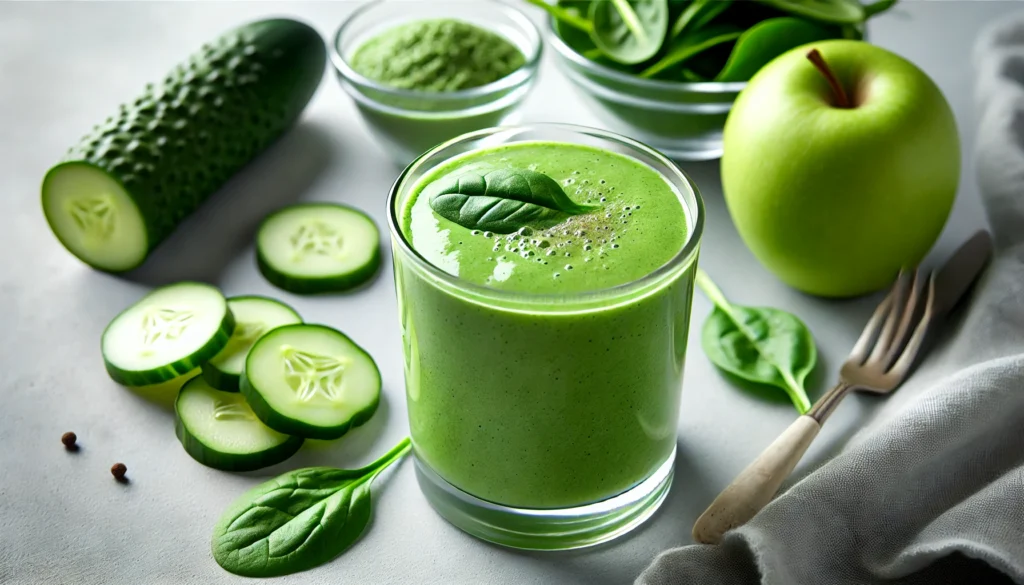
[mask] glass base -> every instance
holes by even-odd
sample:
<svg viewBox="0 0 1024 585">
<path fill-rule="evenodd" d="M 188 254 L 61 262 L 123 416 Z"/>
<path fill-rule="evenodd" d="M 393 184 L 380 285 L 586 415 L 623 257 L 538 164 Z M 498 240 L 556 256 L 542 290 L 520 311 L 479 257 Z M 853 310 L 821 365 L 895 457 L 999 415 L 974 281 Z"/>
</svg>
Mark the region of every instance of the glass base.
<svg viewBox="0 0 1024 585">
<path fill-rule="evenodd" d="M 514 548 L 532 550 L 564 550 L 582 548 L 607 542 L 629 532 L 651 517 L 664 501 L 672 483 L 676 453 L 674 448 L 671 456 L 649 478 L 627 491 L 607 500 L 583 506 L 563 509 L 530 509 L 507 507 L 479 499 L 457 488 L 443 479 L 418 457 L 414 458 L 417 477 L 421 490 L 433 508 L 450 523 L 473 536 L 497 544 Z"/>
</svg>

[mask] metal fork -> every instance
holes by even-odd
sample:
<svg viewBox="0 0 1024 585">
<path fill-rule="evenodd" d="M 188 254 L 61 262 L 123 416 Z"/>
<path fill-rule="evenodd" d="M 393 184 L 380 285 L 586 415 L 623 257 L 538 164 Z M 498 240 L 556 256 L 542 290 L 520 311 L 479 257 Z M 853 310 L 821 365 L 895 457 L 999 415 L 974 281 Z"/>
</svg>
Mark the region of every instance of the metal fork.
<svg viewBox="0 0 1024 585">
<path fill-rule="evenodd" d="M 717 543 L 726 531 L 745 523 L 770 501 L 804 454 L 825 421 L 835 410 L 842 399 L 854 390 L 884 395 L 893 392 L 907 378 L 913 365 L 921 355 L 925 340 L 932 325 L 953 307 L 981 272 L 991 253 L 991 240 L 988 232 L 980 231 L 961 246 L 939 271 L 902 271 L 892 288 L 871 317 L 846 361 L 841 366 L 839 383 L 820 398 L 807 414 L 801 416 L 756 459 L 742 471 L 697 520 L 693 529 L 694 540 L 704 543 Z"/>
</svg>

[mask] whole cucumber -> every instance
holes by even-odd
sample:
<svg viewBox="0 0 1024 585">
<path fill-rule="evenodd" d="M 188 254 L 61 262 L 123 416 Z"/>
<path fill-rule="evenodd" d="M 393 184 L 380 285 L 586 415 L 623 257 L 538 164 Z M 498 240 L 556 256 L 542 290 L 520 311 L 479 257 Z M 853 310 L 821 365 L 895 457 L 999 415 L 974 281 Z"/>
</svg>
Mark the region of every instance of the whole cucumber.
<svg viewBox="0 0 1024 585">
<path fill-rule="evenodd" d="M 158 244 L 231 177 L 293 125 L 317 89 L 326 66 L 326 50 L 321 36 L 307 24 L 288 19 L 270 19 L 247 23 L 220 36 L 170 72 L 159 84 L 150 84 L 137 100 L 122 105 L 116 114 L 92 129 L 44 178 L 42 188 L 43 211 L 54 234 L 71 253 L 96 269 L 118 273 L 138 267 Z"/>
</svg>

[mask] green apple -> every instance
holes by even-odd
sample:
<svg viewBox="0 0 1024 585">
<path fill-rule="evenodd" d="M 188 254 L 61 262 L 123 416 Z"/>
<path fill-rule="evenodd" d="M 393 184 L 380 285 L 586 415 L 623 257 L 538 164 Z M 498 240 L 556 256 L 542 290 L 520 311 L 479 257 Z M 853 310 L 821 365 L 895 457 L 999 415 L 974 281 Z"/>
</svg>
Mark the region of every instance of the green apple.
<svg viewBox="0 0 1024 585">
<path fill-rule="evenodd" d="M 831 40 L 804 45 L 781 55 L 757 72 L 739 95 L 725 123 L 721 174 L 726 204 L 740 236 L 761 263 L 788 285 L 810 294 L 831 297 L 849 297 L 876 291 L 891 284 L 901 268 L 914 266 L 927 254 L 942 230 L 953 205 L 961 172 L 960 142 L 952 109 L 934 82 L 914 64 L 878 46 L 856 40 Z"/>
</svg>

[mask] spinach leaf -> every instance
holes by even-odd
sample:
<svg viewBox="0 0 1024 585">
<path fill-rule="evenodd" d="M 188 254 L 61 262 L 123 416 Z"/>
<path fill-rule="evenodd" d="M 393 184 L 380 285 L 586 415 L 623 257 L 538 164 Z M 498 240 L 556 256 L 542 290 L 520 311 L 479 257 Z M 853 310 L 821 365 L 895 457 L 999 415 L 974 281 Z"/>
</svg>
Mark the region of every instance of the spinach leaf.
<svg viewBox="0 0 1024 585">
<path fill-rule="evenodd" d="M 741 36 L 742 31 L 729 24 L 721 24 L 707 27 L 693 31 L 676 40 L 674 46 L 666 55 L 650 66 L 639 73 L 639 77 L 650 78 L 668 69 L 681 64 L 701 53 L 721 44 L 733 42 Z"/>
<path fill-rule="evenodd" d="M 589 17 L 593 27 L 590 33 L 593 41 L 609 58 L 617 62 L 630 65 L 640 63 L 653 57 L 662 48 L 668 28 L 668 0 L 606 0 L 592 2 L 589 11 Z"/>
<path fill-rule="evenodd" d="M 235 501 L 222 516 L 214 530 L 212 552 L 217 563 L 231 573 L 251 577 L 270 577 L 295 573 L 312 568 L 336 557 L 359 538 L 369 521 L 371 513 L 370 485 L 379 473 L 406 454 L 410 448 L 410 439 L 406 438 L 390 451 L 371 465 L 357 470 L 345 470 L 326 467 L 310 467 L 289 472 L 258 486 Z"/>
<path fill-rule="evenodd" d="M 744 307 L 731 304 L 703 270 L 698 268 L 695 282 L 716 307 L 705 323 L 702 332 L 702 345 L 706 355 L 717 367 L 747 381 L 776 387 L 784 390 L 802 415 L 810 409 L 810 402 L 804 387 L 805 380 L 816 364 L 817 352 L 813 337 L 802 321 L 792 314 L 777 309 Z"/>
<path fill-rule="evenodd" d="M 864 6 L 865 14 L 865 19 L 873 17 L 890 9 L 899 1 L 897 0 L 879 0 L 875 2 Z"/>
<path fill-rule="evenodd" d="M 675 21 L 670 33 L 670 38 L 677 38 L 688 30 L 698 30 L 702 28 L 731 6 L 732 0 L 693 0 Z"/>
<path fill-rule="evenodd" d="M 681 77 L 684 82 L 693 83 L 705 82 L 709 80 L 695 71 L 689 68 L 683 68 L 681 71 Z"/>
<path fill-rule="evenodd" d="M 703 51 L 693 58 L 688 60 L 685 67 L 708 81 L 713 81 L 714 79 L 723 68 L 735 44 L 735 40 L 717 44 Z"/>
<path fill-rule="evenodd" d="M 867 12 L 859 0 L 756 0 L 788 13 L 825 23 L 842 24 L 850 24 L 862 22 L 867 18 Z"/>
<path fill-rule="evenodd" d="M 446 175 L 427 186 L 430 207 L 440 216 L 464 227 L 498 233 L 511 233 L 525 226 L 545 228 L 564 220 L 567 216 L 585 213 L 595 208 L 577 204 L 568 197 L 556 181 L 539 172 L 512 168 L 490 169 L 469 167 Z"/>
<path fill-rule="evenodd" d="M 841 25 L 839 29 L 839 33 L 838 38 L 857 40 L 864 40 L 865 27 L 863 22 L 855 24 Z"/>
<path fill-rule="evenodd" d="M 528 3 L 543 9 L 552 17 L 557 21 L 568 25 L 579 30 L 589 33 L 593 30 L 593 26 L 591 22 L 581 14 L 575 6 L 564 7 L 557 3 L 555 4 L 550 3 L 545 0 L 526 0 Z M 592 1 L 580 2 L 580 0 L 574 0 L 573 5 L 588 4 Z"/>
<path fill-rule="evenodd" d="M 679 16 L 694 0 L 668 0 L 669 18 L 669 22 L 674 22 Z"/>
<path fill-rule="evenodd" d="M 554 18 L 552 24 L 553 32 L 572 49 L 586 58 L 603 66 L 626 72 L 630 71 L 629 66 L 614 61 L 608 58 L 602 50 L 596 46 L 589 33 L 590 29 L 584 30 L 559 18 Z M 556 6 L 572 15 L 587 14 L 591 0 L 561 0 Z"/>
<path fill-rule="evenodd" d="M 715 81 L 747 81 L 766 64 L 779 55 L 802 44 L 833 38 L 835 33 L 820 25 L 804 19 L 789 17 L 780 17 L 765 20 L 746 30 L 739 38 L 722 71 L 716 76 Z"/>
</svg>

